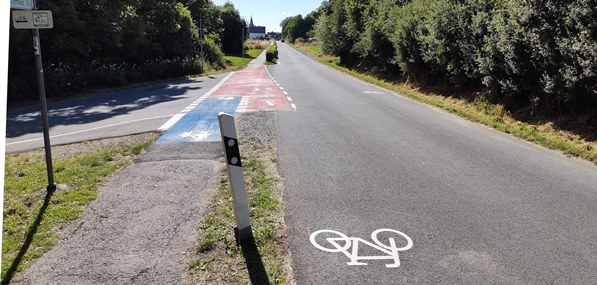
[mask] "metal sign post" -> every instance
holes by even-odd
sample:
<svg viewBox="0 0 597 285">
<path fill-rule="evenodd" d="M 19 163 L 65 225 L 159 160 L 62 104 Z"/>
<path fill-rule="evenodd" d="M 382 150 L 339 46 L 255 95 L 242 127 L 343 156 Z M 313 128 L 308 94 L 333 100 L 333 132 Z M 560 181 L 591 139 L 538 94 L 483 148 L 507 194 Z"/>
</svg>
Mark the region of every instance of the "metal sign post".
<svg viewBox="0 0 597 285">
<path fill-rule="evenodd" d="M 244 182 L 241 159 L 239 150 L 238 141 L 235 128 L 234 117 L 221 111 L 218 116 L 221 135 L 226 158 L 229 179 L 232 195 L 234 207 L 234 214 L 237 226 L 235 229 L 235 234 L 238 243 L 248 240 L 252 237 L 252 233 L 249 216 L 249 211 L 247 195 Z"/>
<path fill-rule="evenodd" d="M 203 19 L 200 19 L 199 21 L 200 39 L 200 57 L 203 58 L 204 58 L 203 53 L 204 35 L 204 23 Z"/>
<path fill-rule="evenodd" d="M 33 11 L 13 11 L 12 15 L 13 24 L 16 29 L 32 29 L 33 39 L 33 44 L 36 66 L 36 70 L 38 86 L 38 90 L 40 98 L 44 143 L 46 159 L 48 181 L 47 192 L 53 192 L 56 188 L 54 179 L 49 130 L 49 126 L 43 69 L 41 53 L 41 49 L 39 32 L 39 28 L 53 28 L 53 21 L 51 11 L 37 11 L 35 3 L 30 0 L 11 0 L 11 7 L 22 7 L 28 5 L 27 2 L 32 4 Z M 22 6 L 14 6 L 15 2 L 19 2 Z"/>
<path fill-rule="evenodd" d="M 38 90 L 40 98 L 42 123 L 43 127 L 43 134 L 47 168 L 48 182 L 47 192 L 53 192 L 56 188 L 54 180 L 53 164 L 52 161 L 49 128 L 49 124 L 47 108 L 43 70 L 40 41 L 39 33 L 39 29 L 35 28 L 33 31 L 33 44 L 35 56 L 38 86 Z"/>
</svg>

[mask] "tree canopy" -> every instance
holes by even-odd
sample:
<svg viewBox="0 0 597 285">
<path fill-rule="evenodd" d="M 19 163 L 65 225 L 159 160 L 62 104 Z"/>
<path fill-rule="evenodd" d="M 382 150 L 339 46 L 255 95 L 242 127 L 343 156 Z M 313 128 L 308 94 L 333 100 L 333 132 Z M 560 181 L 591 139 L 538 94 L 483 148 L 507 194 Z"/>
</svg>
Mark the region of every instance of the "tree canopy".
<svg viewBox="0 0 597 285">
<path fill-rule="evenodd" d="M 232 4 L 228 3 L 220 7 L 209 0 L 124 0 L 120 1 L 100 0 L 39 0 L 37 8 L 53 11 L 54 29 L 40 31 L 47 92 L 49 97 L 60 96 L 95 88 L 114 87 L 132 83 L 199 73 L 208 65 L 218 68 L 224 65 L 222 52 L 240 52 L 242 27 L 246 24 Z M 31 46 L 31 32 L 27 30 L 17 30 L 11 27 L 10 33 L 9 78 L 9 103 L 21 102 L 37 98 L 33 53 Z M 203 41 L 200 36 L 201 21 L 203 25 Z"/>
<path fill-rule="evenodd" d="M 531 108 L 531 112 L 541 111 L 546 114 L 582 113 L 597 114 L 597 6 L 593 0 L 558 1 L 444 0 L 334 0 L 324 2 L 317 11 L 321 13 L 314 28 L 322 50 L 326 53 L 340 57 L 342 64 L 364 67 L 422 84 L 447 86 L 469 91 L 481 91 L 495 102 L 503 104 L 510 109 Z M 291 19 L 284 22 L 294 32 Z M 289 31 L 287 37 L 295 37 Z"/>
</svg>

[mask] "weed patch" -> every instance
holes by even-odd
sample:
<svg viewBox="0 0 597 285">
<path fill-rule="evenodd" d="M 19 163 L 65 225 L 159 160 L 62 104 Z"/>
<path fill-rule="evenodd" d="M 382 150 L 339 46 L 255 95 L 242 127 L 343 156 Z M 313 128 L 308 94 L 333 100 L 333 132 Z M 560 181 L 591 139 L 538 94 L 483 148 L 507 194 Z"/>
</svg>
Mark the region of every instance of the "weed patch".
<svg viewBox="0 0 597 285">
<path fill-rule="evenodd" d="M 289 278 L 288 255 L 283 217 L 284 209 L 282 198 L 282 186 L 274 164 L 275 158 L 275 153 L 274 149 L 252 144 L 248 146 L 241 145 L 241 153 L 247 155 L 242 157 L 245 180 L 249 203 L 251 223 L 256 247 L 260 258 L 259 262 L 262 266 L 270 283 L 277 284 L 286 284 Z M 199 283 L 216 284 L 247 284 L 251 282 L 252 278 L 248 272 L 252 270 L 250 262 L 246 260 L 245 252 L 236 244 L 233 231 L 235 224 L 233 212 L 233 204 L 226 171 L 221 172 L 218 192 L 214 197 L 211 205 L 199 228 L 200 236 L 196 246 L 197 257 L 190 265 L 190 269 Z"/>
</svg>

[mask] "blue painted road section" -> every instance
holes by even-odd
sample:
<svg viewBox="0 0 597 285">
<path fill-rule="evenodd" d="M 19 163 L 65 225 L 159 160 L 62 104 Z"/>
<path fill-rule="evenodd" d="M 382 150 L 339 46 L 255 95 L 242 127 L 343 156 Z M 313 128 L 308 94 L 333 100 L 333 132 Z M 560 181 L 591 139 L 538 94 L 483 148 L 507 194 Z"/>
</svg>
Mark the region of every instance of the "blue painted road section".
<svg viewBox="0 0 597 285">
<path fill-rule="evenodd" d="M 160 144 L 209 141 L 221 141 L 221 137 L 219 129 L 218 116 L 219 111 L 234 115 L 242 97 L 229 97 L 227 98 L 209 98 L 204 101 L 198 106 L 184 116 L 155 142 L 155 144 Z"/>
</svg>

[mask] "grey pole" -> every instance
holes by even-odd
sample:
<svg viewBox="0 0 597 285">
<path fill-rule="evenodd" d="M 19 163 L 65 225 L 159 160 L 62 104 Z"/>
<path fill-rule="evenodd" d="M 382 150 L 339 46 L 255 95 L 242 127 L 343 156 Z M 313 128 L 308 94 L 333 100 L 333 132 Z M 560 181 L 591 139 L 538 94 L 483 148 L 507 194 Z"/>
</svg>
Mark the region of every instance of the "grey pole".
<svg viewBox="0 0 597 285">
<path fill-rule="evenodd" d="M 223 146 L 225 152 L 228 172 L 229 181 L 231 189 L 234 207 L 234 214 L 237 226 L 235 229 L 235 235 L 238 242 L 247 240 L 252 237 L 252 232 L 250 222 L 248 202 L 244 181 L 240 154 L 237 136 L 235 128 L 234 117 L 221 111 L 218 115 L 219 123 Z"/>
<path fill-rule="evenodd" d="M 46 161 L 48 181 L 47 192 L 53 192 L 56 188 L 54 180 L 54 175 L 52 161 L 50 142 L 49 127 L 45 88 L 41 52 L 39 29 L 33 29 L 33 43 L 36 65 L 38 86 L 38 90 L 40 98 L 42 122 Z"/>
</svg>

